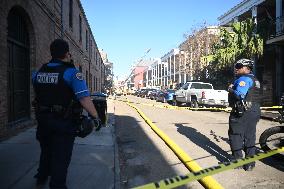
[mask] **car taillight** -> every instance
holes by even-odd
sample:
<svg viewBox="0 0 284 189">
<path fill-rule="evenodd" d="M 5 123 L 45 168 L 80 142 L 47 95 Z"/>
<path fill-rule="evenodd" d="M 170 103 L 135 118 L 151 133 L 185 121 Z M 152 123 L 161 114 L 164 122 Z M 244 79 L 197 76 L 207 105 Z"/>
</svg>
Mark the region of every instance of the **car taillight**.
<svg viewBox="0 0 284 189">
<path fill-rule="evenodd" d="M 206 98 L 205 95 L 205 91 L 202 91 L 202 97 L 201 98 L 205 99 Z"/>
</svg>

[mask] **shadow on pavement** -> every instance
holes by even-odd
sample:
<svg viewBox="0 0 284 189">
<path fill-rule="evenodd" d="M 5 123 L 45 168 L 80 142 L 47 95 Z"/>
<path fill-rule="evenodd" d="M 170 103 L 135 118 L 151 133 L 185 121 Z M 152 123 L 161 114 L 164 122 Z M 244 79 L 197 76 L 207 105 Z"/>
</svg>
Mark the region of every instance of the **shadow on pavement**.
<svg viewBox="0 0 284 189">
<path fill-rule="evenodd" d="M 96 132 L 95 131 L 85 138 L 76 138 L 70 165 L 68 169 L 67 183 L 68 189 L 76 189 L 80 188 L 84 189 L 103 188 L 114 188 L 114 179 L 115 175 L 114 168 L 114 159 L 113 128 L 112 125 L 108 127 L 103 127 L 100 131 Z M 7 140 L 0 142 L 0 189 L 30 189 L 39 188 L 48 189 L 48 182 L 41 186 L 36 186 L 36 181 L 33 177 L 37 171 L 40 152 L 39 142 L 36 139 L 36 128 L 30 128 Z M 113 113 L 108 115 L 113 116 Z"/>
<path fill-rule="evenodd" d="M 215 156 L 218 161 L 221 162 L 226 162 L 230 160 L 231 159 L 231 155 L 230 155 L 226 152 L 204 135 L 196 130 L 195 128 L 185 126 L 182 124 L 176 123 L 175 126 L 177 127 L 177 131 L 185 136 L 194 143 L 202 148 L 207 151 L 207 152 L 213 156 Z"/>
<path fill-rule="evenodd" d="M 229 139 L 218 135 L 212 130 L 210 130 L 210 135 L 211 135 L 215 138 L 213 139 L 217 141 L 215 142 L 220 142 L 220 140 L 224 141 L 229 144 Z"/>
<path fill-rule="evenodd" d="M 121 188 L 130 188 L 138 186 L 170 177 L 175 176 L 179 173 L 175 172 L 174 166 L 182 166 L 178 164 L 171 164 L 166 160 L 164 156 L 157 147 L 157 144 L 153 144 L 153 139 L 149 138 L 148 134 L 142 129 L 142 125 L 138 120 L 134 118 L 129 116 L 121 115 L 116 114 L 115 119 L 115 133 L 116 133 L 119 155 L 120 173 L 121 179 L 120 177 Z M 186 188 L 184 185 L 178 188 Z M 165 148 L 163 150 L 171 150 Z"/>
<path fill-rule="evenodd" d="M 282 171 L 284 171 L 284 156 L 283 154 L 281 158 L 281 156 L 276 156 L 278 157 L 272 156 L 261 160 L 259 160 L 263 163 L 276 169 Z M 261 151 L 259 150 L 261 149 L 257 148 L 257 152 Z"/>
</svg>

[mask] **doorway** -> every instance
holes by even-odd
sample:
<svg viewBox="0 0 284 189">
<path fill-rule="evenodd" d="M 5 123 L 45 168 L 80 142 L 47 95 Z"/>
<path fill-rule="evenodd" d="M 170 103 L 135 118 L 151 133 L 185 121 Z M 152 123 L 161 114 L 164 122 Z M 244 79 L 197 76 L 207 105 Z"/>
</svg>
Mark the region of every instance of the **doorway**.
<svg viewBox="0 0 284 189">
<path fill-rule="evenodd" d="M 8 22 L 8 36 L 7 40 L 8 48 L 8 75 L 7 79 L 8 83 L 8 122 L 11 123 L 25 119 L 28 119 L 30 116 L 30 74 L 29 41 L 29 37 L 26 23 L 24 19 L 25 17 L 23 14 L 21 9 L 17 8 L 13 8 L 9 13 L 7 20 Z"/>
</svg>

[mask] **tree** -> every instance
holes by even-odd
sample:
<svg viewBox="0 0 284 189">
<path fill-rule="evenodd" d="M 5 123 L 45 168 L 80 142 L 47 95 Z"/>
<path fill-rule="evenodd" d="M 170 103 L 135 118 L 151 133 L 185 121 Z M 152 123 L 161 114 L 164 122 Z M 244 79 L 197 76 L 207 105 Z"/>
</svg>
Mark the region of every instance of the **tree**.
<svg viewBox="0 0 284 189">
<path fill-rule="evenodd" d="M 202 73 L 202 69 L 207 66 L 206 62 L 201 61 L 201 58 L 210 54 L 211 54 L 211 46 L 219 40 L 218 35 L 219 31 L 218 27 L 210 27 L 205 23 L 203 23 L 192 28 L 190 33 L 189 34 L 185 34 L 185 38 L 186 38 L 185 42 L 180 45 L 180 50 L 184 51 L 185 55 L 185 62 L 184 60 L 185 65 L 181 65 L 186 71 L 187 75 L 188 74 L 195 79 L 200 79 L 200 74 Z"/>
<path fill-rule="evenodd" d="M 226 27 L 220 28 L 219 40 L 211 46 L 213 58 L 209 65 L 205 67 L 200 75 L 204 77 L 200 78 L 205 81 L 210 82 L 217 88 L 227 88 L 228 84 L 233 78 L 233 65 L 238 59 L 243 58 L 253 59 L 263 54 L 263 38 L 259 34 L 255 33 L 255 25 L 251 19 L 247 19 L 247 20 L 240 22 L 233 23 L 230 27 Z"/>
<path fill-rule="evenodd" d="M 243 20 L 245 21 L 232 23 L 230 28 L 221 28 L 220 38 L 219 42 L 213 45 L 213 50 L 214 60 L 218 63 L 216 68 L 221 68 L 225 67 L 230 66 L 238 59 L 242 58 L 246 58 L 251 59 L 263 55 L 263 38 L 259 34 L 255 33 L 256 24 L 251 19 Z"/>
</svg>

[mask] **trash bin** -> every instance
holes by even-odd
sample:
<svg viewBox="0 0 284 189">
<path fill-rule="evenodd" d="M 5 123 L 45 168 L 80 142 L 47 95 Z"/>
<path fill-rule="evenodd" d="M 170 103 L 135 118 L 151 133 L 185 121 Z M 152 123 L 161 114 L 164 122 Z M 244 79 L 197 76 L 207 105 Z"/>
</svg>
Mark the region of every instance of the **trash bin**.
<svg viewBox="0 0 284 189">
<path fill-rule="evenodd" d="M 103 93 L 97 92 L 91 95 L 92 101 L 98 113 L 98 115 L 100 119 L 101 120 L 103 125 L 105 125 L 107 120 L 107 95 Z"/>
</svg>

